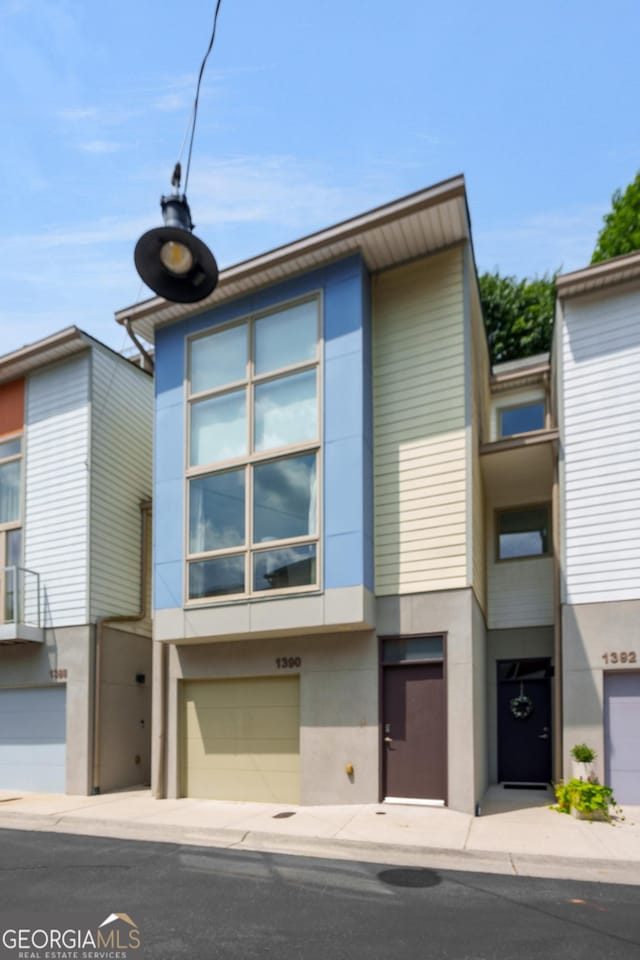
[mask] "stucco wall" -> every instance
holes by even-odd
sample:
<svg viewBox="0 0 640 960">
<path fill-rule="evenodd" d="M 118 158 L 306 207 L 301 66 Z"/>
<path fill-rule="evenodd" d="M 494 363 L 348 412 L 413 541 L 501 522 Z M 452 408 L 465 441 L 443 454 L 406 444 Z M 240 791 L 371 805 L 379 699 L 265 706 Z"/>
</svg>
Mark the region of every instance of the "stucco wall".
<svg viewBox="0 0 640 960">
<path fill-rule="evenodd" d="M 476 730 L 476 716 L 482 712 L 483 699 L 474 679 L 474 671 L 477 665 L 477 653 L 474 648 L 473 592 L 467 589 L 377 598 L 377 629 L 380 636 L 414 635 L 443 632 L 446 636 L 446 664 L 448 807 L 473 814 L 477 800 L 476 791 L 482 782 L 484 774 L 481 770 L 476 775 L 476 764 L 481 761 L 484 724 Z"/>
<path fill-rule="evenodd" d="M 105 627 L 102 640 L 100 700 L 100 729 L 98 783 L 101 792 L 132 786 L 148 784 L 150 780 L 150 738 L 152 671 L 150 638 Z M 144 675 L 144 682 L 136 682 L 136 675 Z"/>
<path fill-rule="evenodd" d="M 279 676 L 276 658 L 300 657 L 300 709 L 301 803 L 376 803 L 379 796 L 378 644 L 373 631 L 315 637 L 291 637 L 266 640 L 170 647 L 168 658 L 166 764 L 166 790 L 169 797 L 180 796 L 179 767 L 180 679 Z M 354 775 L 350 778 L 345 769 L 347 764 L 354 765 Z"/>
<path fill-rule="evenodd" d="M 91 793 L 91 782 L 93 687 L 93 628 L 89 626 L 75 626 L 46 629 L 44 644 L 0 645 L 0 687 L 9 688 L 40 687 L 60 683 L 66 683 L 66 793 L 84 795 Z M 67 670 L 66 680 L 58 681 L 51 679 L 50 670 Z"/>
<path fill-rule="evenodd" d="M 563 748 L 563 766 L 565 777 L 570 771 L 570 749 L 577 743 L 585 742 L 598 753 L 595 765 L 596 774 L 603 780 L 605 766 L 604 743 L 603 691 L 605 671 L 620 672 L 640 670 L 640 600 L 562 606 L 564 727 Z M 620 653 L 627 653 L 627 664 L 620 663 Z M 635 663 L 629 662 L 629 653 L 635 653 Z M 618 662 L 614 664 L 611 656 L 615 652 Z"/>
</svg>

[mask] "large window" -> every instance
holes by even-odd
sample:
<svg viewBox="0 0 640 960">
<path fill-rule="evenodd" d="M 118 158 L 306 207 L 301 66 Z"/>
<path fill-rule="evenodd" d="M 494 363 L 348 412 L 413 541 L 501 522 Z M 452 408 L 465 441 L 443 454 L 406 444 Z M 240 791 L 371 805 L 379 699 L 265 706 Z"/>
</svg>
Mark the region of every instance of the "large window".
<svg viewBox="0 0 640 960">
<path fill-rule="evenodd" d="M 313 298 L 197 336 L 189 340 L 189 444 L 187 478 L 188 490 L 188 599 L 196 600 L 240 597 L 318 587 L 319 514 L 318 496 L 319 470 L 319 361 L 318 354 L 319 300 Z"/>
<path fill-rule="evenodd" d="M 542 556 L 550 553 L 550 538 L 549 509 L 546 504 L 499 511 L 497 515 L 498 536 L 497 551 L 498 560 L 509 560 L 518 558 Z"/>
</svg>

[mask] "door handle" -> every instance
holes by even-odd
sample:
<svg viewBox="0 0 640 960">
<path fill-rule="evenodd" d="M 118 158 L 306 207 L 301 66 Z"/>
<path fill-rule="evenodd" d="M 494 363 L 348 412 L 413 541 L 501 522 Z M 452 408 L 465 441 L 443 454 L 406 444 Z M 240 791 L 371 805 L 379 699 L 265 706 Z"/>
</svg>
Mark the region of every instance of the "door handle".
<svg viewBox="0 0 640 960">
<path fill-rule="evenodd" d="M 539 740 L 540 739 L 545 739 L 545 740 L 549 739 L 549 735 L 548 733 L 545 733 L 538 735 Z"/>
<path fill-rule="evenodd" d="M 393 738 L 389 736 L 385 736 L 384 738 L 384 742 L 386 743 L 390 743 L 393 742 Z"/>
</svg>

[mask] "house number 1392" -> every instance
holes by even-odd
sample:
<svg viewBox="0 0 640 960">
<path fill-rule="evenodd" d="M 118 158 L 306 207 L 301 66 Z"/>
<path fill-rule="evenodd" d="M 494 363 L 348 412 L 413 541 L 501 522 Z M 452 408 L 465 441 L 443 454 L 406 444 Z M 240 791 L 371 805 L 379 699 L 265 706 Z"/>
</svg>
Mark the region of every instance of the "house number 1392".
<svg viewBox="0 0 640 960">
<path fill-rule="evenodd" d="M 602 657 L 606 664 L 637 664 L 637 655 L 635 651 L 631 651 L 627 652 L 623 651 L 621 652 L 607 652 L 602 655 Z"/>
</svg>

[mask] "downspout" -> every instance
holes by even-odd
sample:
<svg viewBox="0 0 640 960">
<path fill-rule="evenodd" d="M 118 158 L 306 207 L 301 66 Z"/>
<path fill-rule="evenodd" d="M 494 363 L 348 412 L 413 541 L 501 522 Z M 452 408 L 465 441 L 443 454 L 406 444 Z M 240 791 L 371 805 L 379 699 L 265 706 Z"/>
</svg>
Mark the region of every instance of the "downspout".
<svg viewBox="0 0 640 960">
<path fill-rule="evenodd" d="M 92 795 L 100 794 L 100 730 L 101 682 L 104 639 L 104 629 L 107 625 L 139 622 L 146 619 L 148 613 L 145 593 L 147 579 L 149 559 L 146 547 L 148 539 L 151 507 L 149 501 L 141 504 L 141 583 L 139 612 L 133 615 L 104 616 L 97 619 L 95 627 L 94 701 L 93 735 Z"/>
<path fill-rule="evenodd" d="M 152 357 L 140 341 L 133 330 L 131 324 L 131 320 L 128 316 L 124 321 L 125 328 L 130 338 L 140 353 L 143 358 L 143 362 L 142 367 L 146 372 L 153 373 L 154 369 L 154 362 Z"/>
<path fill-rule="evenodd" d="M 560 515 L 558 452 L 558 441 L 552 442 L 553 460 L 552 513 L 553 571 L 554 615 L 553 655 L 554 667 L 553 702 L 553 739 L 552 743 L 553 755 L 553 776 L 555 782 L 563 778 L 563 700 L 562 696 L 563 678 L 562 647 L 561 571 L 560 566 Z"/>
</svg>

